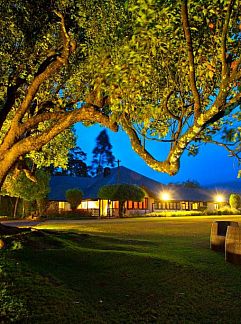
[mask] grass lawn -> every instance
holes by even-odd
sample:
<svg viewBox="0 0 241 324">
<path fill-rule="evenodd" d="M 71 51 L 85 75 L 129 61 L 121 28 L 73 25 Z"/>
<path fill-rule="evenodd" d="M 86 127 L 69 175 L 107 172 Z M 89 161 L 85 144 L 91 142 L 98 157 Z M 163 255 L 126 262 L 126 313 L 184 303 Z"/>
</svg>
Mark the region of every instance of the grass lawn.
<svg viewBox="0 0 241 324">
<path fill-rule="evenodd" d="M 67 223 L 41 223 L 36 231 L 4 236 L 8 248 L 0 251 L 0 323 L 100 323 L 241 323 L 241 267 L 226 263 L 222 254 L 209 250 L 209 238 L 211 222 L 218 217 L 184 217 L 182 218 L 145 218 L 80 222 L 74 221 Z M 228 216 L 224 219 L 235 219 L 241 223 L 241 217 Z"/>
</svg>

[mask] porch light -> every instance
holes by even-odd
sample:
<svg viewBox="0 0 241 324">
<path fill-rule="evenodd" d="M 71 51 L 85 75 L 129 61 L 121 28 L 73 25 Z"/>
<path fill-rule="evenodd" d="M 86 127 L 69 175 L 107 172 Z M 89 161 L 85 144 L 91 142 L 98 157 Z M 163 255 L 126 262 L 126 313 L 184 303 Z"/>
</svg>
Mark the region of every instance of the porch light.
<svg viewBox="0 0 241 324">
<path fill-rule="evenodd" d="M 225 198 L 224 195 L 220 194 L 217 194 L 215 197 L 215 202 L 220 202 L 218 203 L 225 202 Z"/>
<path fill-rule="evenodd" d="M 167 201 L 171 199 L 170 193 L 166 192 L 162 192 L 161 195 L 161 200 Z"/>
</svg>

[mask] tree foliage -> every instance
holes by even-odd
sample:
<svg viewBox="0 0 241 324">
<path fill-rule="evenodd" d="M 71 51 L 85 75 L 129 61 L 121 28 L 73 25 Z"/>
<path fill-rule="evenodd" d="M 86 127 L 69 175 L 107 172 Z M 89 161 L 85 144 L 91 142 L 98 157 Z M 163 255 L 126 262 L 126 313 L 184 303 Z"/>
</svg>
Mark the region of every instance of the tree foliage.
<svg viewBox="0 0 241 324">
<path fill-rule="evenodd" d="M 6 179 L 3 186 L 1 194 L 5 194 L 14 197 L 18 197 L 23 199 L 27 201 L 31 201 L 38 200 L 46 198 L 50 190 L 49 185 L 50 176 L 45 171 L 38 169 L 35 173 L 35 181 L 31 181 L 25 172 L 21 171 L 17 177 L 13 174 L 9 174 Z"/>
<path fill-rule="evenodd" d="M 180 186 L 180 187 L 193 188 L 201 188 L 201 186 L 199 182 L 195 180 L 192 180 L 188 179 L 188 180 L 181 182 L 173 183 L 169 183 L 169 185 Z"/>
<path fill-rule="evenodd" d="M 124 205 L 126 201 L 130 200 L 139 202 L 143 200 L 145 196 L 145 192 L 139 187 L 135 185 L 123 184 L 118 184 L 116 185 L 108 185 L 101 187 L 98 193 L 98 197 L 102 199 L 106 199 L 114 201 L 119 201 L 119 213 L 120 217 L 123 217 L 124 213 Z"/>
<path fill-rule="evenodd" d="M 212 142 L 225 147 L 232 156 L 239 157 L 240 147 L 240 113 L 239 108 L 241 95 L 240 88 L 241 69 L 240 40 L 240 9 L 238 0 L 180 0 L 176 1 L 166 0 L 108 0 L 104 1 L 90 0 L 52 0 L 46 7 L 46 1 L 9 0 L 1 6 L 0 46 L 0 139 L 0 184 L 19 158 L 33 151 L 37 152 L 52 139 L 79 120 L 86 125 L 99 123 L 115 131 L 121 126 L 129 136 L 133 148 L 153 169 L 173 175 L 179 171 L 181 154 L 187 149 L 193 156 L 197 153 L 199 144 Z M 148 150 L 147 140 L 154 140 L 160 142 L 160 155 L 155 157 Z M 220 130 L 225 132 L 219 135 Z"/>
<path fill-rule="evenodd" d="M 114 167 L 115 163 L 115 158 L 112 152 L 112 146 L 109 140 L 108 134 L 107 134 L 106 130 L 102 130 L 96 139 L 96 145 L 92 152 L 93 153 L 92 168 L 92 172 L 95 176 L 96 175 L 102 172 L 104 167 L 107 166 Z"/>
<path fill-rule="evenodd" d="M 63 175 L 76 176 L 87 177 L 88 175 L 88 167 L 86 163 L 85 162 L 87 156 L 85 152 L 84 153 L 80 147 L 75 147 L 71 149 L 70 149 L 67 156 L 68 157 L 68 161 L 66 166 L 64 167 L 66 168 L 56 168 L 51 172 L 55 175 Z"/>
<path fill-rule="evenodd" d="M 230 195 L 229 199 L 229 203 L 231 207 L 232 208 L 236 209 L 240 208 L 241 204 L 241 198 L 239 194 L 236 194 L 234 193 Z"/>
<path fill-rule="evenodd" d="M 82 199 L 83 193 L 80 189 L 74 188 L 75 189 L 70 189 L 66 191 L 66 199 L 70 204 L 72 210 L 76 210 L 79 204 L 81 203 Z"/>
</svg>

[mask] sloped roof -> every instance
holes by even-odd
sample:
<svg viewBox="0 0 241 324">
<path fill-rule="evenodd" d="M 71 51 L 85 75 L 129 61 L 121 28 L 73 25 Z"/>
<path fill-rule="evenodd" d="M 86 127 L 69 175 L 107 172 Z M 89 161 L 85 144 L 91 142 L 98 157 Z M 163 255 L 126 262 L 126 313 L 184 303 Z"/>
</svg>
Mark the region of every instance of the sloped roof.
<svg viewBox="0 0 241 324">
<path fill-rule="evenodd" d="M 90 198 L 97 198 L 99 189 L 104 185 L 121 184 L 129 184 L 136 185 L 143 188 L 147 191 L 150 196 L 154 196 L 159 194 L 160 190 L 165 186 L 159 182 L 155 181 L 134 171 L 122 166 L 117 167 L 110 170 L 110 174 L 108 176 L 104 177 L 102 174 L 95 177 L 95 181 L 93 185 L 88 189 L 88 194 Z"/>
<path fill-rule="evenodd" d="M 87 198 L 86 195 L 87 188 L 92 185 L 94 178 L 84 177 L 60 176 L 52 176 L 50 180 L 50 192 L 48 196 L 48 199 L 54 201 L 66 201 L 65 194 L 65 192 L 69 189 L 74 189 L 74 188 L 82 190 L 84 194 L 83 197 L 84 199 Z"/>
<path fill-rule="evenodd" d="M 148 194 L 150 196 L 159 199 L 161 191 L 169 191 L 172 200 L 183 201 L 212 201 L 215 194 L 219 190 L 210 190 L 202 188 L 190 188 L 181 186 L 169 185 L 165 185 L 159 182 L 149 178 L 125 167 L 122 166 L 110 169 L 110 174 L 105 176 L 102 174 L 92 178 L 88 177 L 55 176 L 51 176 L 50 187 L 49 200 L 60 201 L 66 201 L 65 194 L 66 190 L 76 188 L 83 190 L 83 199 L 98 199 L 98 192 L 101 187 L 105 185 L 118 184 L 133 184 L 142 187 Z M 222 191 L 228 201 L 228 191 Z"/>
<path fill-rule="evenodd" d="M 209 185 L 206 187 L 209 189 L 215 190 L 217 189 L 227 191 L 231 193 L 236 193 L 241 194 L 241 179 L 238 179 L 238 180 L 227 182 L 218 183 Z"/>
<path fill-rule="evenodd" d="M 225 197 L 225 201 L 228 201 L 229 192 L 222 190 L 221 192 L 218 190 L 210 190 L 203 188 L 191 188 L 183 186 L 177 186 L 173 185 L 167 187 L 168 192 L 170 192 L 170 195 L 172 200 L 183 201 L 213 201 L 215 200 L 215 196 L 219 193 L 223 195 Z"/>
</svg>

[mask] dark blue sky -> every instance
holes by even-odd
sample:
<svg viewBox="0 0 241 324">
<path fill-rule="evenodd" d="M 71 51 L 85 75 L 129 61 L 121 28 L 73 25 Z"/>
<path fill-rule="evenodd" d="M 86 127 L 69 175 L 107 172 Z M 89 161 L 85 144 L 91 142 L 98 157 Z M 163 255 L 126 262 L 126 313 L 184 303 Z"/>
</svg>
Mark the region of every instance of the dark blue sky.
<svg viewBox="0 0 241 324">
<path fill-rule="evenodd" d="M 235 159 L 228 157 L 228 153 L 225 149 L 212 145 L 203 145 L 199 153 L 196 157 L 189 157 L 185 153 L 181 160 L 181 167 L 179 173 L 175 176 L 172 177 L 162 173 L 152 170 L 132 149 L 128 136 L 122 131 L 115 133 L 109 130 L 107 130 L 111 143 L 113 147 L 112 151 L 116 158 L 117 159 L 121 160 L 121 165 L 133 170 L 158 181 L 166 184 L 170 182 L 180 182 L 188 180 L 197 180 L 201 185 L 205 185 L 217 183 L 226 182 L 237 180 L 237 175 L 239 168 Z M 75 126 L 78 138 L 77 143 L 88 156 L 88 162 L 90 165 L 92 158 L 92 151 L 95 146 L 96 138 L 103 127 L 96 125 L 90 127 L 86 127 L 79 123 Z M 151 142 L 152 153 L 157 159 L 161 159 L 162 155 L 160 154 L 162 146 L 158 143 Z"/>
</svg>

